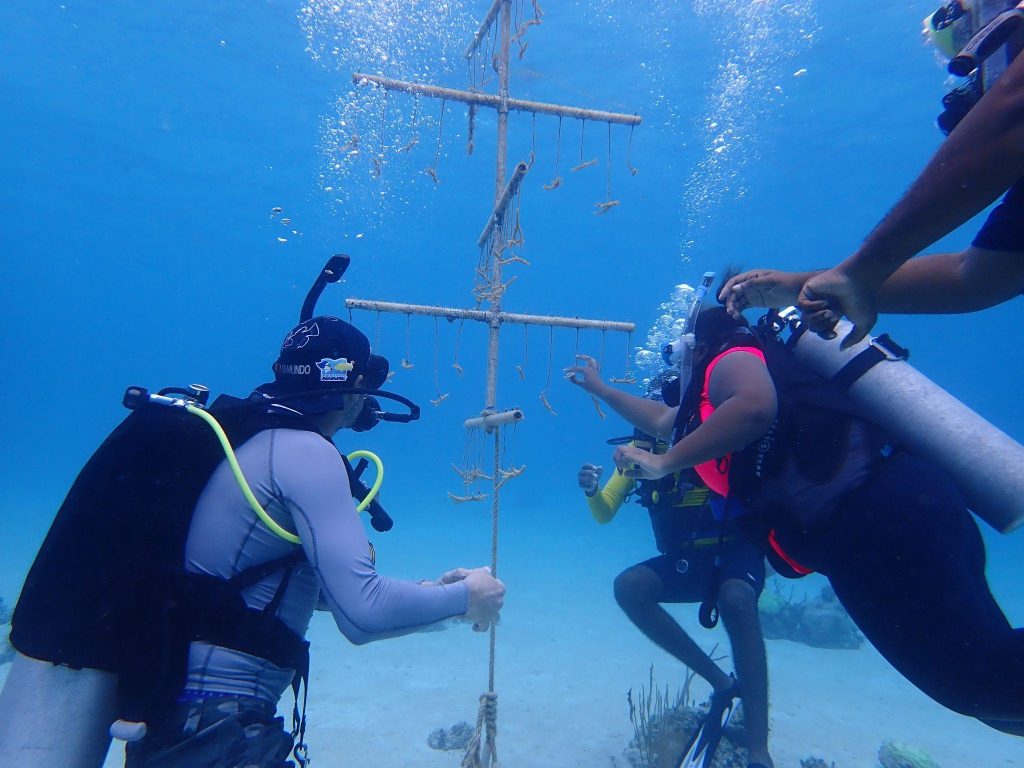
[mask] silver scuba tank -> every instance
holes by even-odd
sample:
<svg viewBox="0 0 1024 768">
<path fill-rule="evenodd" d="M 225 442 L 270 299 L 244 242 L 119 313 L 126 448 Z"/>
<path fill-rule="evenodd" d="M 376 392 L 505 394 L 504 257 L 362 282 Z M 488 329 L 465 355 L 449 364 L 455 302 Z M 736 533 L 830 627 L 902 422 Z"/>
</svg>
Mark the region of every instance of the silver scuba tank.
<svg viewBox="0 0 1024 768">
<path fill-rule="evenodd" d="M 868 417 L 884 427 L 901 446 L 942 469 L 959 488 L 971 510 L 999 532 L 1008 533 L 1024 523 L 1024 447 L 929 379 L 906 362 L 907 352 L 885 336 L 869 337 L 846 350 L 840 349 L 840 343 L 853 327 L 846 319 L 837 324 L 835 338 L 826 340 L 811 332 L 796 330 L 792 347 L 795 357 L 800 363 L 843 388 Z"/>
</svg>

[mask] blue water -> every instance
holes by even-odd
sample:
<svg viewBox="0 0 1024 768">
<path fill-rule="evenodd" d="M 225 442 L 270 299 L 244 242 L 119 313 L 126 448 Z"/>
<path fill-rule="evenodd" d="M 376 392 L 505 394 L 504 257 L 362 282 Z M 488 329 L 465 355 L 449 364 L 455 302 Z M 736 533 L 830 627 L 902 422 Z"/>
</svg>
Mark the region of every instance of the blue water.
<svg viewBox="0 0 1024 768">
<path fill-rule="evenodd" d="M 8 0 L 0 6 L 0 191 L 3 354 L 7 403 L 0 416 L 4 450 L 0 520 L 6 533 L 0 594 L 10 601 L 71 480 L 100 440 L 123 415 L 119 397 L 128 383 L 155 388 L 200 380 L 219 392 L 243 393 L 262 381 L 313 277 L 332 252 L 350 253 L 354 262 L 343 286 L 329 288 L 319 309 L 342 314 L 345 296 L 468 307 L 479 233 L 494 203 L 494 115 L 478 115 L 473 156 L 466 156 L 466 109 L 449 103 L 441 126 L 438 103 L 352 88 L 353 70 L 466 87 L 467 73 L 460 54 L 484 11 L 483 2 L 178 2 Z M 505 298 L 506 310 L 635 321 L 633 338 L 607 334 L 604 358 L 608 373 L 620 376 L 675 286 L 730 264 L 794 269 L 830 265 L 849 253 L 913 178 L 941 140 L 933 121 L 947 87 L 941 64 L 919 39 L 919 20 L 934 7 L 928 2 L 860 4 L 778 0 L 641 4 L 624 0 L 581 0 L 549 6 L 512 78 L 513 96 L 640 114 L 629 157 L 635 176 L 626 168 L 627 127 L 612 127 L 611 197 L 621 204 L 598 217 L 593 204 L 608 200 L 606 125 L 576 122 L 562 124 L 557 191 L 540 188 L 555 175 L 556 118 L 511 117 L 510 163 L 537 151 L 520 200 L 526 260 Z M 601 334 L 530 330 L 525 381 L 513 369 L 523 362 L 524 333 L 512 326 L 503 332 L 499 406 L 521 405 L 528 417 L 507 439 L 507 464 L 528 467 L 502 497 L 510 560 L 521 580 L 509 587 L 542 600 L 552 574 L 614 573 L 642 556 L 643 518 L 631 516 L 627 547 L 596 532 L 574 488 L 581 461 L 610 462 L 603 440 L 626 429 L 613 415 L 602 422 L 590 401 L 558 376 L 577 350 L 598 354 Z M 389 466 L 385 498 L 398 523 L 387 544 L 395 575 L 490 558 L 485 506 L 449 506 L 446 491 L 462 492 L 451 466 L 466 452 L 461 421 L 483 407 L 484 332 L 466 324 L 459 345 L 460 380 L 452 368 L 457 326 L 424 318 L 354 316 L 392 365 L 408 355 L 416 367 L 399 371 L 392 385 L 425 406 L 420 424 L 382 428 L 352 444 L 380 451 Z M 883 326 L 913 350 L 915 365 L 1013 436 L 1024 439 L 1020 355 L 1004 355 L 1018 305 L 961 318 L 885 318 Z M 1024 539 L 987 533 L 993 588 L 1017 623 L 1024 621 L 1024 595 L 1016 570 Z M 646 642 L 622 619 L 610 625 L 637 649 L 637 683 L 646 679 Z M 992 745 L 1006 766 L 1024 764 L 1020 744 L 992 734 Z M 967 245 L 975 227 L 968 225 L 939 244 L 953 251 Z M 386 145 L 379 179 L 368 158 Z M 439 152 L 438 185 L 424 173 Z M 601 163 L 575 173 L 568 168 L 593 157 Z M 358 156 L 345 147 L 354 130 L 360 137 Z M 441 392 L 451 395 L 436 409 L 426 402 Z M 407 154 L 394 151 L 415 137 L 419 143 Z M 557 417 L 537 401 L 544 389 Z M 608 611 L 608 591 L 593 598 Z"/>
</svg>

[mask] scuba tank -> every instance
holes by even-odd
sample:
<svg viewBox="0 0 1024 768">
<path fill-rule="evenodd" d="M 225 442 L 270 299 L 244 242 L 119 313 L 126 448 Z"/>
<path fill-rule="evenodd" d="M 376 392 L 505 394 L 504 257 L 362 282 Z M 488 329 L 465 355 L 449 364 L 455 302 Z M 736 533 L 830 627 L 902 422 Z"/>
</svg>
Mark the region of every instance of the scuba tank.
<svg viewBox="0 0 1024 768">
<path fill-rule="evenodd" d="M 779 313 L 794 332 L 788 342 L 799 362 L 841 388 L 863 411 L 865 416 L 886 429 L 898 445 L 941 468 L 957 484 L 970 510 L 998 531 L 1008 534 L 1024 522 L 1024 447 L 907 363 L 909 352 L 884 335 L 867 338 L 846 350 L 840 349 L 840 341 L 851 331 L 852 325 L 844 319 L 836 326 L 836 338 L 825 340 L 799 323 L 794 308 Z"/>
</svg>

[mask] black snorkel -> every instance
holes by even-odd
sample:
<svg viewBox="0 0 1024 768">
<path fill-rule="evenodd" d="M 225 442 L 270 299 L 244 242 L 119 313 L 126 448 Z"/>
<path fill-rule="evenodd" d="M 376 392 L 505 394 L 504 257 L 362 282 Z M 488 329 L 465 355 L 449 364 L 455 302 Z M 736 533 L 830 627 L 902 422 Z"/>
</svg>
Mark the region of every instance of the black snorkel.
<svg viewBox="0 0 1024 768">
<path fill-rule="evenodd" d="M 329 284 L 339 282 L 350 265 L 351 260 L 349 256 L 344 254 L 336 254 L 329 259 L 312 285 L 305 298 L 300 313 L 299 322 L 302 323 L 312 318 L 315 313 L 315 307 L 325 288 Z"/>
</svg>

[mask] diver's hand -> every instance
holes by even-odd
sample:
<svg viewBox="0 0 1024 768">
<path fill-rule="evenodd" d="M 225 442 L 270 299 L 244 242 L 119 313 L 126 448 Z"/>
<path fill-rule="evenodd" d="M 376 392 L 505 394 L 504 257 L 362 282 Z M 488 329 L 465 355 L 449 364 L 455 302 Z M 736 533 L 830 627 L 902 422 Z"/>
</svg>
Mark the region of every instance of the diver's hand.
<svg viewBox="0 0 1024 768">
<path fill-rule="evenodd" d="M 600 368 L 597 360 L 587 355 L 577 355 L 575 360 L 582 361 L 582 365 L 578 364 L 564 369 L 564 374 L 568 380 L 590 394 L 600 397 L 607 386 L 600 376 Z"/>
<path fill-rule="evenodd" d="M 505 592 L 505 585 L 499 580 L 493 578 L 489 567 L 471 569 L 463 580 L 467 587 L 469 595 L 468 608 L 465 615 L 466 619 L 472 622 L 475 631 L 485 632 L 492 622 L 496 622 L 503 604 Z"/>
<path fill-rule="evenodd" d="M 455 569 L 448 571 L 435 580 L 423 580 L 418 583 L 422 586 L 439 586 L 451 584 L 464 580 L 470 573 L 470 569 L 460 567 Z"/>
<path fill-rule="evenodd" d="M 803 320 L 815 332 L 827 339 L 835 338 L 834 327 L 844 314 L 853 324 L 853 330 L 842 340 L 841 348 L 845 349 L 862 340 L 869 332 L 877 320 L 875 292 L 877 288 L 855 278 L 839 268 L 834 268 L 809 279 L 804 285 L 797 304 Z"/>
<path fill-rule="evenodd" d="M 629 478 L 636 479 L 659 479 L 668 474 L 665 464 L 663 455 L 657 455 L 631 445 L 624 445 L 617 448 L 614 455 L 614 461 L 620 473 Z"/>
<path fill-rule="evenodd" d="M 603 467 L 590 464 L 584 464 L 580 469 L 578 475 L 578 482 L 579 486 L 585 493 L 589 497 L 595 496 L 598 490 L 600 477 L 603 471 Z"/>
<path fill-rule="evenodd" d="M 730 315 L 737 319 L 744 310 L 753 307 L 777 308 L 796 304 L 802 286 L 813 273 L 803 272 L 787 272 L 769 269 L 759 269 L 744 272 L 731 278 L 723 287 L 719 293 L 719 301 L 723 302 Z"/>
</svg>

